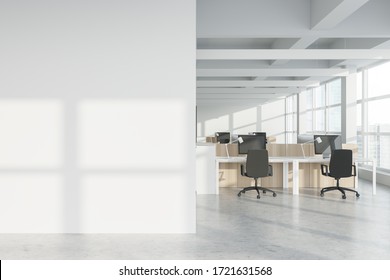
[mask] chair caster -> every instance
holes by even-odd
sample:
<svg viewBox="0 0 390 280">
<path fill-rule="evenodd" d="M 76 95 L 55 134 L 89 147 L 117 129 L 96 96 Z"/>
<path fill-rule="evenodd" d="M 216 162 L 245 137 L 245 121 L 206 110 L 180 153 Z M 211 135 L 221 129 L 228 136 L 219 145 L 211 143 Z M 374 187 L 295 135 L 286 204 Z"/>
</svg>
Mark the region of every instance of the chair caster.
<svg viewBox="0 0 390 280">
<path fill-rule="evenodd" d="M 342 199 L 346 199 L 346 195 L 342 195 Z"/>
<path fill-rule="evenodd" d="M 244 189 L 243 191 L 240 192 L 245 193 Z"/>
<path fill-rule="evenodd" d="M 241 192 L 240 192 L 237 194 L 239 198 L 241 196 Z"/>
<path fill-rule="evenodd" d="M 322 197 L 324 197 L 324 193 L 321 192 L 320 195 Z"/>
<path fill-rule="evenodd" d="M 267 191 L 263 190 L 263 194 L 267 193 L 265 192 Z"/>
<path fill-rule="evenodd" d="M 273 193 L 273 197 L 276 197 L 278 195 L 275 193 Z"/>
<path fill-rule="evenodd" d="M 360 197 L 360 194 L 358 193 L 356 193 L 356 197 Z"/>
<path fill-rule="evenodd" d="M 260 195 L 257 195 L 257 199 L 260 199 Z"/>
</svg>

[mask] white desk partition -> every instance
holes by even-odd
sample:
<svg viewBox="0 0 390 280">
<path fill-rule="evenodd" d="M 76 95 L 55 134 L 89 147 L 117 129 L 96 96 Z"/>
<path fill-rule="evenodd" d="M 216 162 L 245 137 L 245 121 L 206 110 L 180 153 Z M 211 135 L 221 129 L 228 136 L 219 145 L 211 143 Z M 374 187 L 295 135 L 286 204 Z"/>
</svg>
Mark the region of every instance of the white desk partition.
<svg viewBox="0 0 390 280">
<path fill-rule="evenodd" d="M 299 163 L 329 163 L 329 159 L 320 157 L 269 157 L 269 163 L 283 163 L 283 188 L 285 191 L 288 187 L 288 164 L 292 162 L 293 170 L 293 195 L 299 195 Z M 220 193 L 219 192 L 219 163 L 246 163 L 246 156 L 236 156 L 234 157 L 216 157 L 216 194 Z M 355 161 L 357 173 L 358 176 L 358 163 L 363 162 L 372 162 L 373 166 L 373 194 L 376 195 L 376 170 L 375 161 L 368 159 L 358 159 Z M 355 179 L 355 185 L 357 189 L 357 175 Z"/>
<path fill-rule="evenodd" d="M 356 168 L 355 187 L 355 189 L 358 189 L 358 181 L 359 165 L 363 163 L 371 163 L 372 165 L 372 194 L 375 195 L 376 195 L 376 163 L 375 159 L 365 158 L 358 158 L 354 160 Z"/>
</svg>

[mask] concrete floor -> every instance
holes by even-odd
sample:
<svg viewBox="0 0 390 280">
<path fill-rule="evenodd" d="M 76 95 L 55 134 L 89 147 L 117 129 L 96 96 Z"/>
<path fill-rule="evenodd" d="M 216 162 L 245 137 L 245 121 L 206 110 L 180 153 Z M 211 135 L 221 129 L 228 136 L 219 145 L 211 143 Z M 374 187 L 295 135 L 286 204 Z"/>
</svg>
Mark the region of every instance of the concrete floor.
<svg viewBox="0 0 390 280">
<path fill-rule="evenodd" d="M 289 192 L 277 190 L 278 196 L 273 198 L 270 194 L 263 195 L 259 201 L 254 192 L 248 192 L 237 198 L 238 188 L 221 189 L 221 195 L 199 195 L 197 199 L 197 234 L 191 234 L 55 234 L 0 234 L 0 259 L 106 259 L 128 260 L 133 259 L 201 259 L 205 260 L 222 259 L 332 259 L 336 260 L 349 259 L 390 259 L 390 187 L 378 185 L 377 194 L 373 197 L 370 182 L 361 181 L 359 190 L 362 196 L 358 199 L 351 193 L 347 194 L 347 199 L 343 200 L 338 192 L 326 193 L 324 198 L 319 197 L 317 189 L 301 189 L 300 196 L 294 196 Z"/>
</svg>

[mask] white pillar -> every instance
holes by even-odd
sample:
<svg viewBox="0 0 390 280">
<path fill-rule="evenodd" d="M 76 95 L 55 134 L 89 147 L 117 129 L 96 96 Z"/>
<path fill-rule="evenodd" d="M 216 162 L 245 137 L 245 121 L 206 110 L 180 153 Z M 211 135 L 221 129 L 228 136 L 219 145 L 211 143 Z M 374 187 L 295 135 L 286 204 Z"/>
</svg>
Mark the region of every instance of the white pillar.
<svg viewBox="0 0 390 280">
<path fill-rule="evenodd" d="M 343 143 L 356 143 L 357 132 L 356 125 L 356 111 L 357 89 L 357 73 L 353 73 L 348 76 L 342 78 L 342 87 L 341 92 L 342 96 L 341 101 L 341 125 L 342 139 Z"/>
</svg>

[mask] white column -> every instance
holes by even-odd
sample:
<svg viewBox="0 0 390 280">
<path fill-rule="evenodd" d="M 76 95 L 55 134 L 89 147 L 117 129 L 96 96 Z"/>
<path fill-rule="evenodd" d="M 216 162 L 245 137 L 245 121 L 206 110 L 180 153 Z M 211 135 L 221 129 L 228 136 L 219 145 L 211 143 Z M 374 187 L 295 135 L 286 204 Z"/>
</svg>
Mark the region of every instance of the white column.
<svg viewBox="0 0 390 280">
<path fill-rule="evenodd" d="M 357 73 L 353 73 L 348 76 L 341 78 L 342 82 L 342 88 L 341 92 L 342 96 L 341 101 L 341 119 L 342 139 L 343 143 L 356 143 L 357 132 L 356 127 L 356 111 L 357 89 Z"/>
</svg>

